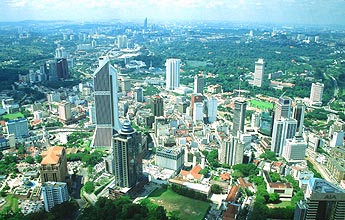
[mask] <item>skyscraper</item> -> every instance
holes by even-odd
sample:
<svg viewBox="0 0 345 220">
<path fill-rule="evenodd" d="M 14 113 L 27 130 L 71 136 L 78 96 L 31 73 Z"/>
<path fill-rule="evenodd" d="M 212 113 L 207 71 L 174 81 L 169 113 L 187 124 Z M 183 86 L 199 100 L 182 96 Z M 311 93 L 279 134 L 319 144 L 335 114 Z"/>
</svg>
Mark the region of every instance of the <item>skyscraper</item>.
<svg viewBox="0 0 345 220">
<path fill-rule="evenodd" d="M 125 120 L 119 133 L 114 135 L 113 142 L 113 155 L 115 166 L 115 185 L 122 187 L 131 187 L 135 185 L 142 175 L 142 157 L 141 134 L 135 131 L 131 126 L 129 121 Z"/>
<path fill-rule="evenodd" d="M 170 58 L 172 59 L 167 59 L 165 64 L 166 68 L 166 89 L 169 90 L 173 90 L 179 87 L 180 87 L 180 64 L 181 60 L 179 59 L 174 59 Z"/>
<path fill-rule="evenodd" d="M 273 131 L 272 134 L 272 138 L 271 151 L 275 152 L 277 156 L 281 156 L 283 152 L 283 149 L 285 145 L 286 141 L 286 139 L 290 139 L 294 137 L 295 137 L 297 126 L 297 121 L 294 119 L 290 119 L 282 118 L 282 119 L 274 121 Z"/>
<path fill-rule="evenodd" d="M 282 118 L 286 118 L 287 119 L 291 117 L 291 105 L 292 101 L 291 98 L 287 97 L 280 97 L 277 103 L 276 104 L 275 112 L 274 116 L 274 120 L 278 120 Z"/>
<path fill-rule="evenodd" d="M 234 136 L 230 134 L 230 136 L 224 140 L 221 144 L 221 147 L 218 158 L 221 163 L 225 163 L 231 166 L 233 165 L 240 164 L 243 162 L 244 148 L 244 142 L 241 141 L 238 137 L 234 137 Z"/>
<path fill-rule="evenodd" d="M 261 57 L 256 63 L 255 61 L 255 65 L 254 80 L 254 85 L 258 87 L 261 87 L 263 83 L 264 79 L 264 72 L 265 64 L 263 59 Z"/>
<path fill-rule="evenodd" d="M 204 108 L 204 104 L 202 103 L 198 102 L 194 104 L 193 113 L 193 119 L 194 123 L 196 123 L 202 121 L 203 121 L 203 117 L 204 113 L 203 112 Z"/>
<path fill-rule="evenodd" d="M 215 122 L 217 118 L 217 99 L 215 97 L 211 96 L 212 97 L 208 97 L 207 102 L 207 110 L 208 122 L 211 123 Z"/>
<path fill-rule="evenodd" d="M 15 138 L 19 138 L 24 136 L 28 136 L 29 135 L 28 122 L 26 118 L 18 118 L 20 119 L 11 120 L 7 121 L 6 124 L 7 131 L 8 135 L 13 134 Z"/>
<path fill-rule="evenodd" d="M 71 107 L 71 103 L 66 101 L 62 101 L 64 102 L 59 103 L 58 109 L 59 117 L 61 120 L 66 121 L 70 120 L 72 117 Z"/>
<path fill-rule="evenodd" d="M 289 162 L 300 162 L 304 160 L 307 146 L 307 144 L 302 137 L 296 137 L 292 139 L 287 139 L 286 142 L 283 152 L 283 154 L 282 156 Z"/>
<path fill-rule="evenodd" d="M 152 114 L 156 117 L 160 116 L 164 116 L 164 107 L 163 98 L 161 96 L 157 95 L 156 96 L 155 95 L 151 101 L 151 110 Z"/>
<path fill-rule="evenodd" d="M 322 105 L 322 99 L 324 87 L 324 84 L 322 83 L 316 82 L 318 83 L 312 83 L 310 95 L 310 104 L 315 105 Z"/>
<path fill-rule="evenodd" d="M 345 220 L 345 191 L 323 179 L 315 178 L 310 178 L 307 187 L 305 195 L 305 200 L 299 201 L 295 210 L 294 220 Z"/>
<path fill-rule="evenodd" d="M 69 198 L 67 184 L 63 182 L 47 182 L 42 184 L 42 194 L 44 202 L 45 211 L 49 212 L 54 206 L 60 204 L 69 200 Z"/>
<path fill-rule="evenodd" d="M 293 109 L 293 118 L 297 120 L 297 131 L 296 136 L 302 136 L 303 128 L 304 117 L 305 111 L 305 107 L 304 103 L 300 100 L 298 100 L 295 105 Z"/>
<path fill-rule="evenodd" d="M 147 16 L 144 21 L 143 29 L 145 33 L 146 32 L 148 27 L 148 21 Z"/>
<path fill-rule="evenodd" d="M 198 74 L 194 76 L 194 93 L 198 93 L 203 94 L 203 90 L 205 85 L 205 80 L 202 74 Z"/>
<path fill-rule="evenodd" d="M 237 135 L 238 131 L 243 132 L 244 132 L 244 128 L 246 113 L 246 100 L 242 98 L 239 98 L 235 100 L 234 105 L 233 118 L 233 122 L 232 135 L 236 137 L 237 137 Z"/>
<path fill-rule="evenodd" d="M 117 131 L 121 129 L 121 125 L 119 119 L 118 111 L 117 76 L 117 72 L 115 68 L 110 64 L 108 57 L 101 57 L 99 61 L 99 66 L 94 73 L 94 92 L 95 102 L 96 124 L 96 128 L 93 141 L 93 146 L 98 147 L 110 147 L 112 142 L 113 131 L 116 130 Z"/>
</svg>

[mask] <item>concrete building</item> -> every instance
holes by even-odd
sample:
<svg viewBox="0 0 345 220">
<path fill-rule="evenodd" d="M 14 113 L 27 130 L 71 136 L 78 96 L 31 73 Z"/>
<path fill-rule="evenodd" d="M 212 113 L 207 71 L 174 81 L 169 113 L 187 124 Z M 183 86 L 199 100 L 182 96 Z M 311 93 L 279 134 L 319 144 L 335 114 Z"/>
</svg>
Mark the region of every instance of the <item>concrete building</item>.
<svg viewBox="0 0 345 220">
<path fill-rule="evenodd" d="M 203 120 L 204 112 L 203 114 L 204 109 L 204 105 L 205 104 L 201 103 L 198 102 L 194 104 L 193 113 L 193 119 L 194 123 L 202 122 Z"/>
<path fill-rule="evenodd" d="M 63 182 L 44 182 L 42 186 L 42 194 L 44 203 L 45 211 L 48 212 L 56 205 L 60 204 L 69 200 L 69 196 L 68 191 L 67 184 Z"/>
<path fill-rule="evenodd" d="M 123 49 L 127 48 L 128 40 L 127 36 L 125 35 L 119 35 L 117 38 L 117 46 L 119 49 Z"/>
<path fill-rule="evenodd" d="M 254 83 L 253 81 L 254 86 L 261 87 L 265 78 L 264 72 L 265 67 L 265 63 L 263 59 L 261 58 L 257 61 L 255 62 L 255 66 L 254 79 Z"/>
<path fill-rule="evenodd" d="M 134 92 L 134 97 L 136 102 L 144 102 L 143 89 L 142 87 L 136 87 L 134 91 L 135 93 Z"/>
<path fill-rule="evenodd" d="M 151 101 L 151 112 L 154 116 L 155 117 L 164 116 L 164 104 L 163 99 L 160 95 L 156 95 L 156 97 L 155 95 Z"/>
<path fill-rule="evenodd" d="M 280 118 L 285 118 L 287 119 L 291 117 L 291 106 L 292 102 L 291 98 L 287 97 L 280 97 L 277 103 L 276 104 L 275 108 L 274 121 L 282 119 Z"/>
<path fill-rule="evenodd" d="M 71 103 L 66 101 L 62 101 L 64 102 L 59 103 L 58 109 L 59 119 L 64 120 L 62 121 L 67 121 L 71 119 L 72 118 Z"/>
<path fill-rule="evenodd" d="M 334 132 L 333 133 L 332 138 L 330 142 L 330 147 L 343 147 L 344 143 L 344 131 L 340 130 L 342 131 Z"/>
<path fill-rule="evenodd" d="M 118 111 L 117 72 L 115 68 L 111 65 L 108 57 L 101 57 L 99 60 L 99 66 L 94 73 L 94 90 L 95 104 L 96 122 L 96 126 L 95 133 L 93 139 L 93 146 L 98 147 L 111 147 L 113 132 L 114 130 L 119 131 L 121 128 Z"/>
<path fill-rule="evenodd" d="M 203 90 L 205 86 L 205 80 L 203 75 L 202 74 L 198 74 L 194 76 L 194 93 L 199 93 L 203 94 Z"/>
<path fill-rule="evenodd" d="M 218 158 L 220 162 L 220 163 L 224 163 L 230 165 L 230 166 L 243 163 L 244 147 L 245 143 L 238 138 L 233 136 L 230 133 L 230 137 L 227 138 L 223 141 L 222 141 L 220 150 Z"/>
<path fill-rule="evenodd" d="M 161 147 L 156 149 L 156 165 L 163 168 L 170 169 L 175 171 L 179 171 L 183 166 L 184 162 L 185 152 L 184 148 L 182 148 L 176 147 L 172 148 Z"/>
<path fill-rule="evenodd" d="M 208 122 L 211 123 L 215 122 L 217 118 L 217 99 L 214 97 L 212 96 L 207 98 L 207 112 Z"/>
<path fill-rule="evenodd" d="M 274 121 L 273 115 L 273 111 L 270 111 L 266 112 L 261 112 L 260 115 L 259 132 L 259 133 L 263 134 L 267 136 L 272 136 L 273 127 Z"/>
<path fill-rule="evenodd" d="M 283 119 L 275 121 L 274 124 L 273 128 L 272 137 L 271 151 L 275 152 L 277 156 L 281 156 L 287 139 L 291 139 L 295 137 L 297 126 L 297 121 L 294 119 L 287 119 L 283 118 Z"/>
<path fill-rule="evenodd" d="M 327 168 L 330 172 L 332 176 L 340 182 L 341 181 L 345 179 L 345 148 L 341 147 L 335 147 L 330 150 L 329 155 L 326 166 L 327 166 Z"/>
<path fill-rule="evenodd" d="M 92 124 L 96 124 L 96 110 L 94 105 L 90 105 L 89 107 L 88 105 L 89 120 L 90 123 Z"/>
<path fill-rule="evenodd" d="M 233 136 L 237 136 L 237 133 L 240 132 L 244 133 L 244 128 L 246 113 L 246 108 L 247 104 L 245 99 L 241 98 L 239 98 L 234 101 L 233 121 L 232 134 Z"/>
<path fill-rule="evenodd" d="M 318 83 L 312 83 L 310 95 L 310 104 L 312 105 L 316 105 L 321 106 L 322 104 L 322 95 L 323 97 L 324 84 L 322 83 L 316 82 Z"/>
<path fill-rule="evenodd" d="M 6 122 L 6 126 L 7 132 L 8 135 L 13 134 L 15 138 L 20 138 L 29 135 L 28 122 L 26 118 L 19 118 L 21 119 L 10 120 Z"/>
<path fill-rule="evenodd" d="M 125 120 L 119 133 L 114 135 L 113 140 L 113 155 L 115 166 L 114 172 L 115 178 L 115 185 L 121 187 L 131 187 L 135 185 L 142 177 L 142 157 L 141 134 L 135 131 L 131 126 L 129 121 Z"/>
<path fill-rule="evenodd" d="M 127 78 L 122 78 L 121 81 L 121 89 L 123 94 L 127 94 L 130 90 L 131 92 L 131 84 L 129 79 Z"/>
<path fill-rule="evenodd" d="M 47 94 L 47 99 L 49 103 L 56 102 L 60 102 L 61 100 L 61 98 L 60 93 L 56 92 L 51 93 Z"/>
<path fill-rule="evenodd" d="M 303 138 L 299 137 L 296 137 L 292 139 L 287 139 L 286 142 L 284 149 L 283 147 L 283 152 L 282 156 L 286 159 L 287 162 L 300 162 L 305 160 L 305 156 L 307 145 Z"/>
<path fill-rule="evenodd" d="M 305 200 L 298 202 L 297 206 L 295 210 L 294 220 L 341 220 L 345 219 L 345 193 L 343 190 L 336 186 L 323 179 L 315 178 L 310 178 L 305 195 Z"/>
<path fill-rule="evenodd" d="M 303 126 L 305 111 L 305 107 L 304 103 L 300 100 L 298 100 L 293 108 L 293 118 L 297 120 L 297 125 L 296 136 L 300 136 L 301 138 L 303 131 Z"/>
<path fill-rule="evenodd" d="M 45 151 L 42 152 L 42 159 L 40 169 L 39 167 L 41 182 L 43 183 L 51 181 L 54 182 L 66 182 L 68 181 L 68 177 L 67 162 L 65 149 L 62 147 L 56 146 L 54 146 Z"/>
<path fill-rule="evenodd" d="M 166 68 L 166 89 L 169 90 L 173 90 L 180 87 L 180 64 L 181 60 L 179 59 L 167 59 L 165 64 Z"/>
</svg>

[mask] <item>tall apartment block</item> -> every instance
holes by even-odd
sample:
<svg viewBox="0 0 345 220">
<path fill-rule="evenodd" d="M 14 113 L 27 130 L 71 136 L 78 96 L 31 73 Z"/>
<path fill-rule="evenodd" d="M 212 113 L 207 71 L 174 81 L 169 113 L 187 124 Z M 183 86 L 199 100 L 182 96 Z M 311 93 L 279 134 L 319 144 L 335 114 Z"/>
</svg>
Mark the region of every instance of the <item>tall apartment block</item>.
<svg viewBox="0 0 345 220">
<path fill-rule="evenodd" d="M 42 186 L 42 194 L 44 202 L 45 211 L 49 212 L 54 206 L 60 204 L 69 200 L 69 196 L 68 191 L 67 184 L 63 182 L 44 182 Z"/>
<path fill-rule="evenodd" d="M 265 75 L 264 77 L 264 75 L 265 63 L 263 59 L 261 58 L 259 59 L 257 59 L 259 60 L 255 62 L 255 66 L 254 79 L 254 86 L 261 87 L 263 83 Z"/>
<path fill-rule="evenodd" d="M 316 105 L 321 106 L 322 104 L 322 99 L 324 88 L 324 84 L 322 83 L 316 82 L 318 83 L 312 83 L 310 95 L 310 104 L 312 105 Z"/>
<path fill-rule="evenodd" d="M 111 147 L 114 130 L 118 131 L 122 128 L 119 120 L 118 107 L 118 96 L 117 73 L 116 69 L 111 65 L 108 57 L 101 57 L 99 61 L 99 66 L 94 73 L 94 95 L 95 103 L 96 125 L 95 133 L 93 139 L 93 146 L 98 147 Z"/>
<path fill-rule="evenodd" d="M 166 68 L 166 89 L 169 90 L 173 90 L 180 87 L 180 64 L 181 60 L 179 59 L 167 59 L 165 64 Z"/>
</svg>

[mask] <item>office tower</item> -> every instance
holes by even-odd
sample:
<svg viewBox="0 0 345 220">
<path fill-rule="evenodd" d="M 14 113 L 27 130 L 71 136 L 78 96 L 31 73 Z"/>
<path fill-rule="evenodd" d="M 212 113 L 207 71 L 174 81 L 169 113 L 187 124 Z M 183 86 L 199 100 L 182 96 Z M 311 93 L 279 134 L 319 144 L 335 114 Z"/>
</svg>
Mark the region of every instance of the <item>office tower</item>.
<svg viewBox="0 0 345 220">
<path fill-rule="evenodd" d="M 340 130 L 342 131 L 339 131 L 333 132 L 332 138 L 330 142 L 330 147 L 343 147 L 344 141 L 344 131 Z"/>
<path fill-rule="evenodd" d="M 185 152 L 184 148 L 176 147 L 172 148 L 160 147 L 156 149 L 156 165 L 163 168 L 170 169 L 176 171 L 180 170 L 183 167 L 184 163 Z"/>
<path fill-rule="evenodd" d="M 208 97 L 207 102 L 207 110 L 208 122 L 211 123 L 215 122 L 217 118 L 217 99 L 215 97 L 211 96 L 212 97 Z"/>
<path fill-rule="evenodd" d="M 47 94 L 47 99 L 49 103 L 54 102 L 60 102 L 61 100 L 61 98 L 60 93 L 56 92 L 51 93 Z"/>
<path fill-rule="evenodd" d="M 233 121 L 232 135 L 236 137 L 238 132 L 244 132 L 244 128 L 246 113 L 246 100 L 242 98 L 239 98 L 234 101 Z"/>
<path fill-rule="evenodd" d="M 19 138 L 30 135 L 29 134 L 28 123 L 27 119 L 23 118 L 19 118 L 21 119 L 10 120 L 6 122 L 6 126 L 7 132 L 8 135 L 13 134 L 15 138 Z"/>
<path fill-rule="evenodd" d="M 121 128 L 118 112 L 117 73 L 116 69 L 111 65 L 108 57 L 101 57 L 99 61 L 99 66 L 94 73 L 94 89 L 96 120 L 96 127 L 93 142 L 93 146 L 98 147 L 110 147 L 112 142 L 112 138 L 114 130 L 119 131 Z"/>
<path fill-rule="evenodd" d="M 71 103 L 66 101 L 62 101 L 64 102 L 59 103 L 58 109 L 59 117 L 61 120 L 66 121 L 70 120 L 72 117 L 71 107 Z"/>
<path fill-rule="evenodd" d="M 144 21 L 143 29 L 145 33 L 146 32 L 148 27 L 148 21 L 147 16 Z"/>
<path fill-rule="evenodd" d="M 117 45 L 119 49 L 123 49 L 127 48 L 127 46 L 128 40 L 126 35 L 121 35 L 117 37 Z"/>
<path fill-rule="evenodd" d="M 156 117 L 160 116 L 164 116 L 164 106 L 163 99 L 160 95 L 156 95 L 156 97 L 155 95 L 151 101 L 151 113 Z"/>
<path fill-rule="evenodd" d="M 205 85 L 205 80 L 203 75 L 202 74 L 198 74 L 194 76 L 194 93 L 198 93 L 203 94 L 203 90 Z"/>
<path fill-rule="evenodd" d="M 299 137 L 296 137 L 292 139 L 287 139 L 286 142 L 283 152 L 282 156 L 286 159 L 287 162 L 300 162 L 305 160 L 305 156 L 307 145 L 303 138 Z"/>
<path fill-rule="evenodd" d="M 56 59 L 63 58 L 67 58 L 67 55 L 64 47 L 57 47 L 57 49 L 55 51 L 55 57 Z"/>
<path fill-rule="evenodd" d="M 136 87 L 135 90 L 135 95 L 134 93 L 135 99 L 135 101 L 139 102 L 143 102 L 144 101 L 143 90 L 141 87 Z"/>
<path fill-rule="evenodd" d="M 63 182 L 44 182 L 42 186 L 42 194 L 44 202 L 45 211 L 49 212 L 54 206 L 60 204 L 69 200 L 69 196 L 68 191 L 67 184 Z"/>
<path fill-rule="evenodd" d="M 286 141 L 286 139 L 290 139 L 294 137 L 295 137 L 297 126 L 297 120 L 293 119 L 289 119 L 283 118 L 280 120 L 274 121 L 273 131 L 272 134 L 272 138 L 271 151 L 275 152 L 277 156 L 281 156 L 283 152 L 283 149 L 285 145 Z"/>
<path fill-rule="evenodd" d="M 260 113 L 258 112 L 254 112 L 253 114 L 252 112 L 251 119 L 251 127 L 254 128 L 258 128 L 260 125 Z"/>
<path fill-rule="evenodd" d="M 193 119 L 194 123 L 202 122 L 203 120 L 204 111 L 203 113 L 204 108 L 204 104 L 198 102 L 194 104 L 193 113 Z"/>
<path fill-rule="evenodd" d="M 242 141 L 237 137 L 235 137 L 230 134 L 230 136 L 225 139 L 221 144 L 221 147 L 218 158 L 220 162 L 220 163 L 224 163 L 230 165 L 230 166 L 238 164 L 240 164 L 243 162 L 244 148 L 244 142 Z"/>
<path fill-rule="evenodd" d="M 44 183 L 49 181 L 56 182 L 66 182 L 67 180 L 68 175 L 67 164 L 66 153 L 64 148 L 59 146 L 54 146 L 45 151 L 42 152 L 42 159 L 40 169 L 40 174 L 41 182 Z"/>
<path fill-rule="evenodd" d="M 191 99 L 190 105 L 192 109 L 192 111 L 193 111 L 195 103 L 203 103 L 203 99 L 204 99 L 203 95 L 199 93 L 195 93 L 197 94 L 192 94 Z"/>
<path fill-rule="evenodd" d="M 322 99 L 324 87 L 324 84 L 322 83 L 316 82 L 318 83 L 312 83 L 310 95 L 310 104 L 313 105 L 317 105 L 321 106 L 322 104 Z"/>
<path fill-rule="evenodd" d="M 303 130 L 303 126 L 305 110 L 305 106 L 303 102 L 300 100 L 298 100 L 295 105 L 293 109 L 293 118 L 297 120 L 297 127 L 296 136 L 302 136 Z"/>
<path fill-rule="evenodd" d="M 165 64 L 166 68 L 166 89 L 169 90 L 173 90 L 180 87 L 180 64 L 181 60 L 179 59 L 167 59 Z"/>
<path fill-rule="evenodd" d="M 97 44 L 97 42 L 94 38 L 91 43 L 91 47 L 94 48 L 96 48 Z"/>
<path fill-rule="evenodd" d="M 254 85 L 258 87 L 261 87 L 263 83 L 264 79 L 264 72 L 265 64 L 263 59 L 261 57 L 256 63 L 255 61 L 255 65 L 254 80 Z"/>
<path fill-rule="evenodd" d="M 96 110 L 94 104 L 90 104 L 88 107 L 89 118 L 89 122 L 92 124 L 96 124 Z"/>
<path fill-rule="evenodd" d="M 277 103 L 276 104 L 275 112 L 274 116 L 274 120 L 278 120 L 282 118 L 286 118 L 286 119 L 291 117 L 291 106 L 292 100 L 288 97 L 280 97 Z"/>
<path fill-rule="evenodd" d="M 114 135 L 113 142 L 113 154 L 115 165 L 115 185 L 122 187 L 131 187 L 135 185 L 142 176 L 142 163 L 141 134 L 135 131 L 131 126 L 129 121 L 125 120 L 119 133 Z"/>
<path fill-rule="evenodd" d="M 126 78 L 122 78 L 121 81 L 121 87 L 122 93 L 127 94 L 131 89 L 131 87 L 130 80 Z"/>
<path fill-rule="evenodd" d="M 310 178 L 308 183 L 307 188 L 305 195 L 305 200 L 299 201 L 295 210 L 294 220 L 345 220 L 345 191 L 323 179 L 315 178 Z"/>
</svg>

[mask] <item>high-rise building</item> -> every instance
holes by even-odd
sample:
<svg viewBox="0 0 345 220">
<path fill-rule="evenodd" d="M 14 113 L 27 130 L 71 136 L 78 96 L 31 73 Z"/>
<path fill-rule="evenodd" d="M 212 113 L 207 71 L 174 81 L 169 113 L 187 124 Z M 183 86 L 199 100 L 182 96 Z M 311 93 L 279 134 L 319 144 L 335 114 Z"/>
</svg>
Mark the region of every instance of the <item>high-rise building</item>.
<svg viewBox="0 0 345 220">
<path fill-rule="evenodd" d="M 56 59 L 61 58 L 67 58 L 66 51 L 65 53 L 65 48 L 63 47 L 57 47 L 57 49 L 55 51 L 55 57 Z"/>
<path fill-rule="evenodd" d="M 297 120 L 297 127 L 296 136 L 302 136 L 303 130 L 303 126 L 305 110 L 305 106 L 303 102 L 300 100 L 298 100 L 293 108 L 293 118 Z"/>
<path fill-rule="evenodd" d="M 135 185 L 142 176 L 142 157 L 141 134 L 135 131 L 131 126 L 129 121 L 125 120 L 119 133 L 114 135 L 113 142 L 113 154 L 115 166 L 114 168 L 115 178 L 115 185 L 122 187 L 131 187 Z"/>
<path fill-rule="evenodd" d="M 312 83 L 310 95 L 310 104 L 314 105 L 318 105 L 321 106 L 322 104 L 322 99 L 324 88 L 324 84 L 322 83 L 316 82 L 318 83 Z"/>
<path fill-rule="evenodd" d="M 275 152 L 277 156 L 281 156 L 283 152 L 283 149 L 285 145 L 286 141 L 286 139 L 291 139 L 295 137 L 297 126 L 297 121 L 294 119 L 289 119 L 283 118 L 280 120 L 274 121 L 273 131 L 272 134 L 272 138 L 271 151 Z"/>
<path fill-rule="evenodd" d="M 173 90 L 180 87 L 180 64 L 181 60 L 180 59 L 176 59 L 170 58 L 172 59 L 167 59 L 165 64 L 166 68 L 166 89 L 169 90 Z"/>
<path fill-rule="evenodd" d="M 218 158 L 221 163 L 225 163 L 231 166 L 234 165 L 243 163 L 244 149 L 244 142 L 239 139 L 241 138 L 235 137 L 230 134 L 230 137 L 226 138 L 221 144 L 221 147 Z"/>
<path fill-rule="evenodd" d="M 127 48 L 128 40 L 126 35 L 121 35 L 117 37 L 117 45 L 119 49 L 123 49 Z"/>
<path fill-rule="evenodd" d="M 259 131 L 260 133 L 268 136 L 272 136 L 273 126 L 274 119 L 273 118 L 274 112 L 271 110 L 267 112 L 262 112 L 260 115 L 260 123 Z"/>
<path fill-rule="evenodd" d="M 28 122 L 26 118 L 19 118 L 21 119 L 10 120 L 6 122 L 6 126 L 7 132 L 8 135 L 13 134 L 15 138 L 19 138 L 24 136 L 28 136 L 29 135 Z"/>
<path fill-rule="evenodd" d="M 245 99 L 241 98 L 239 98 L 234 101 L 233 121 L 232 135 L 237 137 L 237 133 L 240 132 L 244 133 L 244 128 L 246 113 L 246 108 L 247 104 Z"/>
<path fill-rule="evenodd" d="M 139 102 L 143 102 L 144 101 L 143 90 L 141 87 L 136 87 L 135 90 L 135 95 L 134 93 L 135 99 L 135 101 Z"/>
<path fill-rule="evenodd" d="M 278 120 L 282 118 L 286 118 L 287 119 L 291 117 L 291 106 L 292 102 L 291 98 L 287 97 L 280 97 L 277 103 L 276 104 L 274 118 L 274 120 Z"/>
<path fill-rule="evenodd" d="M 332 138 L 330 142 L 330 147 L 343 147 L 344 141 L 344 131 L 340 130 L 342 131 L 337 131 L 333 132 Z"/>
<path fill-rule="evenodd" d="M 287 139 L 286 142 L 283 152 L 282 156 L 286 159 L 287 162 L 300 162 L 304 160 L 307 146 L 307 144 L 302 137 L 296 137 L 292 139 Z"/>
<path fill-rule="evenodd" d="M 160 95 L 156 95 L 156 97 L 155 95 L 151 101 L 151 113 L 156 117 L 160 116 L 164 116 L 164 106 L 163 99 Z"/>
<path fill-rule="evenodd" d="M 305 200 L 299 201 L 295 210 L 294 220 L 341 220 L 345 219 L 345 191 L 323 179 L 315 178 L 310 178 L 307 187 L 305 195 Z"/>
<path fill-rule="evenodd" d="M 129 79 L 125 78 L 122 78 L 121 81 L 121 87 L 122 93 L 127 94 L 131 89 L 131 85 Z"/>
<path fill-rule="evenodd" d="M 42 159 L 40 169 L 40 174 L 41 182 L 43 183 L 51 181 L 54 182 L 67 182 L 68 172 L 67 168 L 67 164 L 66 153 L 64 148 L 59 146 L 54 146 L 45 151 L 42 152 Z"/>
<path fill-rule="evenodd" d="M 94 104 L 91 104 L 88 106 L 89 120 L 91 124 L 96 124 L 96 115 L 95 110 L 96 112 Z"/>
<path fill-rule="evenodd" d="M 182 167 L 184 164 L 185 151 L 184 148 L 178 148 L 180 147 L 171 148 L 161 147 L 156 149 L 156 165 L 160 167 L 170 169 L 175 171 L 179 171 Z"/>
<path fill-rule="evenodd" d="M 61 120 L 66 121 L 70 120 L 72 117 L 71 107 L 71 103 L 66 101 L 62 101 L 64 102 L 59 103 L 58 109 L 59 117 Z"/>
<path fill-rule="evenodd" d="M 203 94 L 203 90 L 205 85 L 205 80 L 203 75 L 202 74 L 198 74 L 194 76 L 194 93 L 198 93 Z"/>
<path fill-rule="evenodd" d="M 42 194 L 44 202 L 45 211 L 49 212 L 54 206 L 60 204 L 69 200 L 69 196 L 68 191 L 67 184 L 63 182 L 44 182 L 42 186 Z"/>
<path fill-rule="evenodd" d="M 211 123 L 215 122 L 217 118 L 217 99 L 215 97 L 211 96 L 212 97 L 208 97 L 207 102 L 207 110 L 208 122 Z"/>
<path fill-rule="evenodd" d="M 255 61 L 255 65 L 254 80 L 254 85 L 258 87 L 261 87 L 263 83 L 264 79 L 264 74 L 265 64 L 263 59 L 261 57 L 256 63 Z"/>
<path fill-rule="evenodd" d="M 108 57 L 101 57 L 99 61 L 99 66 L 94 73 L 94 91 L 95 103 L 96 123 L 96 127 L 93 142 L 93 146 L 98 147 L 110 147 L 112 142 L 113 131 L 116 130 L 117 131 L 121 129 L 121 123 L 120 125 L 118 110 L 117 73 L 116 69 L 110 64 Z"/>
<path fill-rule="evenodd" d="M 203 121 L 204 112 L 203 114 L 204 106 L 204 105 L 205 104 L 198 102 L 194 104 L 193 113 L 193 119 L 194 123 L 199 123 L 197 122 Z"/>
<path fill-rule="evenodd" d="M 148 27 L 148 21 L 147 16 L 144 21 L 143 29 L 145 33 L 146 32 Z"/>
</svg>

